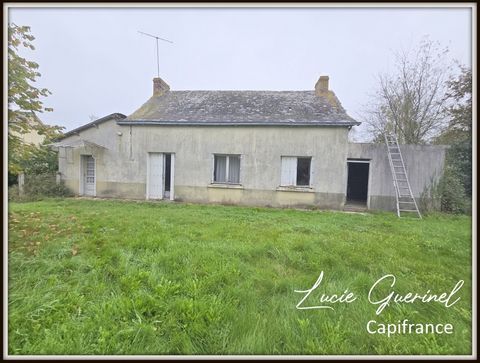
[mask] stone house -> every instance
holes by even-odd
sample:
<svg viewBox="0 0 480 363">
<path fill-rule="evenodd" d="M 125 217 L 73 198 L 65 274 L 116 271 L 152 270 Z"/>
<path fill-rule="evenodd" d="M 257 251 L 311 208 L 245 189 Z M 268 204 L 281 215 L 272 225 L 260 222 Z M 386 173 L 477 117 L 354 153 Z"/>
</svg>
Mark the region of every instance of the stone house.
<svg viewBox="0 0 480 363">
<path fill-rule="evenodd" d="M 353 144 L 348 142 L 349 129 L 360 124 L 348 115 L 333 91 L 329 89 L 329 77 L 321 76 L 312 91 L 170 91 L 170 87 L 160 78 L 153 79 L 153 96 L 130 116 L 114 113 L 68 132 L 55 144 L 59 152 L 59 171 L 67 186 L 78 195 L 138 199 L 164 199 L 203 203 L 217 203 L 281 207 L 314 206 L 319 208 L 340 209 L 353 202 L 371 209 L 395 209 L 395 193 L 385 145 L 373 144 Z M 417 198 L 428 184 L 442 172 L 445 154 L 445 147 L 401 145 L 414 194 Z"/>
<path fill-rule="evenodd" d="M 40 146 L 45 140 L 45 135 L 39 134 L 33 127 L 39 126 L 44 126 L 44 124 L 35 113 L 31 112 L 26 117 L 27 121 L 31 128 L 28 132 L 22 133 L 17 132 L 9 128 L 8 132 L 15 136 L 17 136 L 23 143 L 27 144 L 31 144 L 36 146 Z"/>
</svg>

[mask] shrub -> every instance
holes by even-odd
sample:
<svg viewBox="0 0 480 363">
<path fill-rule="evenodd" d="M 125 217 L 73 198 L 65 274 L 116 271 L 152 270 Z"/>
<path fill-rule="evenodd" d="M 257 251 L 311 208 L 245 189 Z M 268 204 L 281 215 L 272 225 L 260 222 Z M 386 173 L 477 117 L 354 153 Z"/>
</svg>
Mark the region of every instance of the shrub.
<svg viewBox="0 0 480 363">
<path fill-rule="evenodd" d="M 455 163 L 452 162 L 452 159 L 447 158 L 446 165 L 443 174 L 440 178 L 432 178 L 429 185 L 426 186 L 420 196 L 419 203 L 419 207 L 423 213 L 427 213 L 437 211 L 459 214 L 460 213 L 469 213 L 471 206 L 467 192 L 465 190 L 464 181 L 465 174 L 461 173 Z"/>
<path fill-rule="evenodd" d="M 439 189 L 441 196 L 441 211 L 452 213 L 464 213 L 468 212 L 469 208 L 468 198 L 467 198 L 464 187 L 456 169 L 450 165 L 447 166 L 439 184 Z"/>
<path fill-rule="evenodd" d="M 29 201 L 42 199 L 46 197 L 64 197 L 73 196 L 73 194 L 65 185 L 62 180 L 58 185 L 56 182 L 56 175 L 51 173 L 47 173 L 43 174 L 33 174 L 25 176 L 24 193 L 20 196 L 18 186 L 13 186 L 9 188 L 9 200 L 14 201 Z"/>
<path fill-rule="evenodd" d="M 442 197 L 440 187 L 440 180 L 435 176 L 430 179 L 430 184 L 426 186 L 423 191 L 420 195 L 418 206 L 422 213 L 426 213 L 433 212 L 441 210 L 441 201 Z"/>
<path fill-rule="evenodd" d="M 447 164 L 454 168 L 454 172 L 459 181 L 463 187 L 465 194 L 467 198 L 471 198 L 472 194 L 472 145 L 471 140 L 468 140 L 464 142 L 459 142 L 452 144 L 448 150 L 447 155 Z"/>
</svg>

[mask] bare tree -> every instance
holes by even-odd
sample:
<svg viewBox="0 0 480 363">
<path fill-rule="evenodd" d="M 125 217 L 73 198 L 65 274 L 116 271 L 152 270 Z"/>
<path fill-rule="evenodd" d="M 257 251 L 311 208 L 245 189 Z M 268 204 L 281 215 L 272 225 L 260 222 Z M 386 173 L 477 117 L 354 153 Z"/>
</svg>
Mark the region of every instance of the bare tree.
<svg viewBox="0 0 480 363">
<path fill-rule="evenodd" d="M 400 143 L 421 144 L 428 142 L 431 138 L 439 133 L 446 123 L 447 116 L 445 110 L 447 88 L 446 83 L 451 71 L 451 66 L 448 60 L 448 48 L 440 49 L 440 44 L 424 38 L 416 49 L 395 53 L 394 71 L 390 74 L 383 73 L 378 76 L 378 88 L 364 114 L 364 121 L 369 127 L 369 132 L 375 141 L 382 141 L 385 132 L 396 132 Z"/>
</svg>

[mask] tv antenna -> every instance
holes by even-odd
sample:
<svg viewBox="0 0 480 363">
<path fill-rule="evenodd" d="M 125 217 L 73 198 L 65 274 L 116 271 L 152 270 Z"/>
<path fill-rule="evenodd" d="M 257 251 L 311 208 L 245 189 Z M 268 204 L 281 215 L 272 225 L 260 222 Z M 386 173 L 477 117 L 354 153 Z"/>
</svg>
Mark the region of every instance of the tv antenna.
<svg viewBox="0 0 480 363">
<path fill-rule="evenodd" d="M 173 42 L 169 40 L 153 35 L 141 31 L 137 31 L 140 33 L 146 36 L 148 36 L 156 39 L 156 44 L 157 62 L 157 76 L 159 79 L 159 49 L 158 40 L 161 40 L 173 44 Z"/>
</svg>

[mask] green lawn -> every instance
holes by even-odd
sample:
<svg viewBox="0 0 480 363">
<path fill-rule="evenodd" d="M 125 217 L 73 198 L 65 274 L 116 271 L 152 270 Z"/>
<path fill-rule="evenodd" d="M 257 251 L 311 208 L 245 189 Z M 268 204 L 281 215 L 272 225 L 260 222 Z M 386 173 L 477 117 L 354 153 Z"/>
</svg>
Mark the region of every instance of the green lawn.
<svg viewBox="0 0 480 363">
<path fill-rule="evenodd" d="M 9 204 L 8 349 L 10 354 L 471 354 L 471 217 L 438 215 L 419 220 L 398 219 L 393 213 L 367 214 L 160 203 L 65 199 Z M 394 290 L 401 293 L 449 292 L 458 280 L 465 280 L 465 284 L 457 294 L 462 300 L 448 308 L 437 303 L 391 304 L 379 316 L 375 315 L 376 306 L 368 302 L 367 295 L 374 282 L 385 274 L 395 274 L 397 281 Z M 417 323 L 452 323 L 454 330 L 452 335 L 439 334 L 371 335 L 366 330 L 367 322 L 372 319 L 385 323 L 394 323 L 404 319 Z M 294 307 L 304 295 L 293 291 L 311 288 L 323 269 L 325 275 L 321 286 L 309 296 L 303 305 L 318 305 L 321 293 L 341 293 L 347 288 L 359 297 L 352 304 L 334 304 L 335 310 L 298 310 Z"/>
</svg>

